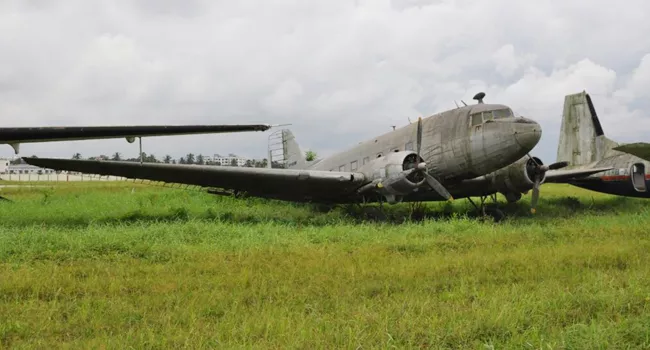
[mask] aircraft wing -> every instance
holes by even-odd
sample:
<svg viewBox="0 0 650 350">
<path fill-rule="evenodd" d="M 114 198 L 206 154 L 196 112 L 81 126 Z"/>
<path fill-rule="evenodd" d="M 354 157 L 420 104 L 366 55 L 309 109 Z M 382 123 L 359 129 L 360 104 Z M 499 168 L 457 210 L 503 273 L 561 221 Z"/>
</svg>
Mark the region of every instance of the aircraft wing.
<svg viewBox="0 0 650 350">
<path fill-rule="evenodd" d="M 613 148 L 615 150 L 627 153 L 648 161 L 650 161 L 650 144 L 648 143 L 638 142 L 640 143 L 633 143 L 621 145 Z"/>
<path fill-rule="evenodd" d="M 0 143 L 10 144 L 18 154 L 18 145 L 22 143 L 29 143 L 38 142 L 84 140 L 95 139 L 126 138 L 129 142 L 133 142 L 135 137 L 180 135 L 197 134 L 242 132 L 251 131 L 265 131 L 273 127 L 268 124 L 244 124 L 240 125 L 161 125 L 139 126 L 96 126 L 74 127 L 32 127 L 0 128 Z"/>
<path fill-rule="evenodd" d="M 245 192 L 260 197 L 300 201 L 309 201 L 314 200 L 325 201 L 329 198 L 335 198 L 339 199 L 347 195 L 354 196 L 360 186 L 368 182 L 362 173 L 285 169 L 278 169 L 220 166 L 190 165 L 112 161 L 79 160 L 25 157 L 23 159 L 29 164 L 45 168 L 57 170 L 64 170 L 92 174 L 117 176 L 135 179 L 143 179 L 168 183 L 178 183 Z"/>
<path fill-rule="evenodd" d="M 546 176 L 545 183 L 567 183 L 570 181 L 586 177 L 590 175 L 609 170 L 614 169 L 611 167 L 603 167 L 601 168 L 589 168 L 585 169 L 563 170 L 550 170 L 546 172 Z"/>
</svg>

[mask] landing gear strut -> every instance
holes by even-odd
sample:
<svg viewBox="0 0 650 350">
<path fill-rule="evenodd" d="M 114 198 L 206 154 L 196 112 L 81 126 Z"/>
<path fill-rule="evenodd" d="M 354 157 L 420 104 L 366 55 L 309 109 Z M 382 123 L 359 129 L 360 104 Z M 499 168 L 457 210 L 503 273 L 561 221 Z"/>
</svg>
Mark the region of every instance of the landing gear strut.
<svg viewBox="0 0 650 350">
<path fill-rule="evenodd" d="M 479 196 L 480 202 L 478 205 L 469 197 L 467 198 L 470 203 L 474 206 L 477 211 L 479 216 L 484 217 L 490 217 L 496 222 L 500 221 L 506 216 L 497 206 L 497 193 L 485 196 Z M 488 199 L 492 199 L 492 203 L 486 203 Z"/>
</svg>

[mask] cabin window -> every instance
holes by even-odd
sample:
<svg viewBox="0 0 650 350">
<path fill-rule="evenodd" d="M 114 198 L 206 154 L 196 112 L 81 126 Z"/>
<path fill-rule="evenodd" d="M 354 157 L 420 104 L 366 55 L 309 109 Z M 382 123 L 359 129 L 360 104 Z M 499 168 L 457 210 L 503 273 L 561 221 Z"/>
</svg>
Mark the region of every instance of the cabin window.
<svg viewBox="0 0 650 350">
<path fill-rule="evenodd" d="M 482 113 L 483 117 L 483 122 L 484 122 L 495 119 L 493 116 L 493 115 L 492 111 L 487 111 Z"/>
<path fill-rule="evenodd" d="M 339 168 L 339 171 L 343 172 L 344 170 L 345 172 L 345 165 L 341 165 Z"/>
<path fill-rule="evenodd" d="M 412 142 L 408 142 L 407 144 L 406 142 L 405 149 L 406 150 L 408 151 L 413 150 L 413 144 Z"/>
<path fill-rule="evenodd" d="M 358 162 L 356 160 L 351 162 L 351 171 L 356 171 L 358 166 Z"/>
<path fill-rule="evenodd" d="M 369 157 L 365 157 L 363 160 L 363 165 L 367 164 L 369 161 Z"/>
<path fill-rule="evenodd" d="M 472 114 L 471 117 L 471 126 L 476 126 L 482 124 L 482 113 L 478 112 L 480 113 Z"/>
</svg>

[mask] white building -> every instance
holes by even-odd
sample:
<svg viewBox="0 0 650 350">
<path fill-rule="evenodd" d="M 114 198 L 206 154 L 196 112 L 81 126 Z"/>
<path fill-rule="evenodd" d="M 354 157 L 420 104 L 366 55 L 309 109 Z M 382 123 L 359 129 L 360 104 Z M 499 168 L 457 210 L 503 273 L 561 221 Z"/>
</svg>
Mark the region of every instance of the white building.
<svg viewBox="0 0 650 350">
<path fill-rule="evenodd" d="M 10 161 L 6 159 L 0 159 L 0 174 L 4 174 L 8 172 L 9 164 L 10 166 Z"/>
<path fill-rule="evenodd" d="M 228 156 L 222 156 L 216 153 L 212 159 L 212 162 L 218 163 L 222 165 L 231 165 L 234 159 L 236 162 L 237 166 L 241 166 L 240 167 L 245 165 L 248 159 L 246 158 L 237 156 L 233 154 L 231 154 Z"/>
<path fill-rule="evenodd" d="M 19 164 L 13 165 L 9 164 L 6 169 L 5 174 L 51 174 L 56 172 L 51 169 L 47 169 L 27 164 Z"/>
</svg>

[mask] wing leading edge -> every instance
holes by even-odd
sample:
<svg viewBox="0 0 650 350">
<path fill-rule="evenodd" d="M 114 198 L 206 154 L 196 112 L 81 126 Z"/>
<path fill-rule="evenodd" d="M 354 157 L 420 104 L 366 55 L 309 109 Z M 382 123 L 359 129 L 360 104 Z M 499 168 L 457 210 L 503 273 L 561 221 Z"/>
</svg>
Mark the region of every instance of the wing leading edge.
<svg viewBox="0 0 650 350">
<path fill-rule="evenodd" d="M 178 183 L 246 192 L 259 197 L 298 201 L 311 201 L 326 202 L 332 200 L 340 201 L 341 199 L 355 196 L 358 188 L 367 182 L 364 175 L 360 173 L 285 169 L 279 169 L 218 166 L 186 165 L 108 161 L 59 159 L 23 157 L 28 164 L 45 168 L 78 172 L 90 174 L 119 176 L 134 179 L 142 179 L 172 183 Z"/>
<path fill-rule="evenodd" d="M 600 168 L 588 168 L 584 169 L 564 170 L 550 170 L 547 172 L 545 182 L 548 183 L 567 183 L 571 181 L 584 178 L 597 173 L 613 169 L 612 167 L 604 167 Z"/>
</svg>

